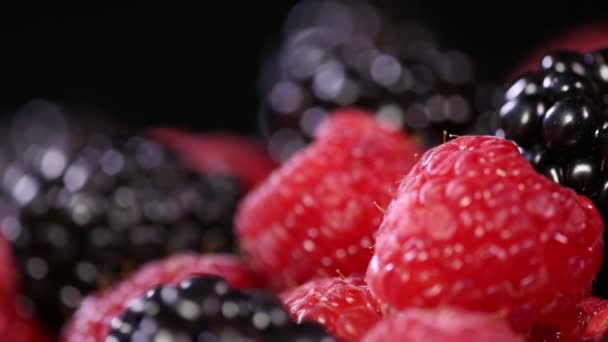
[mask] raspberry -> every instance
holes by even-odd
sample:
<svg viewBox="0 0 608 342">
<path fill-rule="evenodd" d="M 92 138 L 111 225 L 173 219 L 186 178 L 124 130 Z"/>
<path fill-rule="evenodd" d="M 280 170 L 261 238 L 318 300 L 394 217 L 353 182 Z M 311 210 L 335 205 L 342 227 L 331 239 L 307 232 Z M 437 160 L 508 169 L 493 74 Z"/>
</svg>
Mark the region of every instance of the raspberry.
<svg viewBox="0 0 608 342">
<path fill-rule="evenodd" d="M 0 234 L 0 303 L 12 300 L 17 296 L 17 272 L 15 268 L 15 265 L 10 246 L 1 233 Z"/>
<path fill-rule="evenodd" d="M 353 109 L 342 109 L 321 125 L 317 141 L 295 155 L 255 190 L 246 196 L 237 212 L 235 222 L 241 248 L 249 256 L 254 269 L 264 275 L 272 288 L 281 288 L 300 284 L 316 276 L 334 276 L 337 269 L 345 276 L 355 273 L 364 273 L 373 251 L 374 235 L 383 215 L 379 208 L 385 207 L 393 196 L 399 179 L 413 164 L 419 149 L 401 133 L 383 126 L 373 117 Z"/>
<path fill-rule="evenodd" d="M 561 315 L 571 310 L 578 299 L 587 293 L 603 259 L 603 223 L 598 212 L 589 199 L 557 184 L 537 173 L 520 154 L 516 146 L 507 140 L 488 136 L 472 136 L 455 139 L 427 152 L 404 179 L 399 189 L 399 193 L 388 209 L 378 232 L 375 253 L 368 269 L 366 278 L 372 292 L 389 308 L 400 309 L 411 306 L 428 307 L 451 305 L 473 310 L 497 313 L 507 318 L 518 331 L 527 331 L 536 320 L 542 317 L 543 322 L 558 323 Z"/>
<path fill-rule="evenodd" d="M 572 340 L 581 341 L 598 341 L 602 338 L 608 338 L 608 300 L 595 297 L 589 297 L 579 303 L 577 307 L 577 315 L 574 325 L 562 327 L 562 334 L 570 334 Z"/>
<path fill-rule="evenodd" d="M 0 335 L 2 341 L 21 342 L 41 342 L 50 341 L 49 337 L 36 321 L 24 313 L 14 300 L 0 300 Z"/>
<path fill-rule="evenodd" d="M 256 286 L 256 279 L 250 271 L 238 258 L 228 255 L 207 255 L 183 254 L 160 261 L 150 262 L 133 275 L 103 292 L 85 298 L 67 325 L 62 335 L 62 341 L 68 342 L 97 341 L 103 341 L 108 332 L 112 318 L 126 309 L 130 301 L 140 296 L 150 289 L 162 284 L 172 284 L 194 275 L 214 275 L 221 276 L 232 286 L 238 288 L 248 288 Z"/>
<path fill-rule="evenodd" d="M 32 318 L 27 316 L 20 304 L 18 299 L 19 297 L 17 273 L 10 246 L 0 232 L 0 335 L 3 341 L 36 342 L 47 341 L 47 337 L 43 332 L 38 323 Z"/>
<path fill-rule="evenodd" d="M 401 341 L 458 342 L 464 341 L 471 342 L 484 342 L 488 341 L 499 342 L 524 342 L 522 338 L 514 334 L 505 322 L 487 314 L 446 308 L 434 310 L 410 309 L 385 318 L 369 331 L 361 341 L 366 342 L 377 342 L 393 340 L 397 337 Z"/>
<path fill-rule="evenodd" d="M 533 326 L 528 338 L 528 342 L 563 342 L 562 334 L 559 328 L 553 327 L 549 327 L 540 325 Z"/>
<path fill-rule="evenodd" d="M 313 280 L 294 289 L 288 291 L 281 296 L 291 315 L 298 323 L 309 321 L 318 322 L 327 328 L 333 335 L 346 341 L 358 341 L 382 316 L 379 305 L 376 300 L 371 294 L 365 281 L 360 277 L 349 277 L 344 279 L 340 278 L 325 278 Z"/>
<path fill-rule="evenodd" d="M 608 339 L 608 300 L 596 297 L 588 297 L 578 303 L 575 312 L 558 328 L 546 329 L 543 331 L 542 327 L 536 327 L 532 334 L 531 341 L 540 342 L 580 341 L 605 341 L 601 338 Z"/>
<path fill-rule="evenodd" d="M 214 276 L 198 276 L 185 279 L 175 284 L 164 284 L 149 290 L 146 294 L 131 302 L 126 310 L 112 319 L 110 331 L 105 341 L 238 341 L 332 342 L 336 341 L 319 325 L 314 323 L 297 324 L 290 319 L 279 298 L 275 295 L 264 291 L 238 290 L 231 288 L 223 278 Z"/>
<path fill-rule="evenodd" d="M 195 134 L 184 130 L 171 128 L 158 128 L 150 131 L 150 135 L 159 141 L 169 146 L 179 153 L 185 161 L 189 163 L 193 168 L 204 174 L 213 173 L 231 174 L 238 176 L 245 186 L 250 189 L 263 181 L 276 166 L 268 154 L 265 147 L 254 140 L 228 133 L 200 134 Z"/>
<path fill-rule="evenodd" d="M 590 297 L 593 289 L 589 288 L 575 303 L 566 310 L 559 313 L 561 316 L 559 322 L 550 324 L 540 321 L 535 323 L 529 335 L 529 342 L 543 342 L 578 341 L 583 334 L 587 323 L 585 320 L 588 315 L 582 313 L 581 306 L 593 297 Z"/>
</svg>

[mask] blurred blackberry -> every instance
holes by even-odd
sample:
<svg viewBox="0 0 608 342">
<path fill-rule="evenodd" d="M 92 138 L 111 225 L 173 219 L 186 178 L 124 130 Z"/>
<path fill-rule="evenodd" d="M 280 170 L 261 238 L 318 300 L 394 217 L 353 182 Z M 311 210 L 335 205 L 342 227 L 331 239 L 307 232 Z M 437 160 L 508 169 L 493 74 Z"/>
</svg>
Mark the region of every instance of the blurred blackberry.
<svg viewBox="0 0 608 342">
<path fill-rule="evenodd" d="M 186 169 L 174 155 L 142 134 L 116 127 L 102 128 L 101 123 L 91 124 L 62 112 L 60 107 L 43 102 L 35 101 L 16 114 L 13 122 L 5 128 L 10 141 L 1 148 L 0 177 L 5 198 L 3 208 L 2 231 L 12 243 L 22 276 L 22 283 L 28 306 L 52 328 L 59 328 L 68 315 L 77 307 L 81 298 L 92 291 L 107 286 L 145 262 L 183 251 L 226 252 L 236 249 L 232 232 L 232 216 L 241 195 L 241 188 L 238 180 L 228 175 L 198 175 Z"/>
<path fill-rule="evenodd" d="M 418 133 L 429 146 L 442 142 L 444 130 L 452 134 L 492 134 L 495 130 L 496 95 L 501 94 L 498 85 L 477 80 L 471 58 L 461 51 L 440 48 L 435 37 L 423 27 L 413 23 L 394 23 L 377 8 L 364 1 L 321 0 L 300 2 L 291 12 L 287 20 L 283 35 L 262 66 L 259 82 L 259 94 L 262 104 L 259 114 L 261 129 L 268 142 L 271 155 L 278 161 L 284 160 L 296 150 L 308 143 L 318 122 L 333 109 L 344 106 L 363 107 L 413 133 Z"/>
<path fill-rule="evenodd" d="M 525 73 L 513 81 L 505 93 L 504 104 L 500 110 L 498 135 L 502 135 L 518 144 L 523 154 L 537 170 L 558 183 L 570 187 L 593 200 L 604 218 L 608 219 L 608 171 L 605 164 L 608 159 L 608 49 L 588 53 L 583 55 L 573 51 L 553 51 L 544 56 L 540 62 L 540 70 Z M 596 293 L 608 296 L 608 270 L 603 270 L 598 279 Z"/>
<path fill-rule="evenodd" d="M 269 293 L 258 291 L 247 291 L 231 289 L 223 279 L 215 276 L 205 276 L 187 279 L 175 285 L 163 285 L 151 290 L 144 296 L 134 301 L 125 312 L 114 318 L 106 342 L 120 342 L 137 341 L 142 342 L 165 341 L 267 341 L 331 342 L 335 340 L 319 325 L 310 322 L 298 325 L 290 319 L 279 298 Z"/>
</svg>

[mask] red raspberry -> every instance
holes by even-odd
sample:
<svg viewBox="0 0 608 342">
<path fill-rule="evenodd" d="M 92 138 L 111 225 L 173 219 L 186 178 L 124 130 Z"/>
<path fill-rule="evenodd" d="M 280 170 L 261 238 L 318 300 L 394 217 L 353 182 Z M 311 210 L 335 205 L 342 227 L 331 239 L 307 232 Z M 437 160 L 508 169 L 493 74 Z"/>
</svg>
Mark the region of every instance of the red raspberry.
<svg viewBox="0 0 608 342">
<path fill-rule="evenodd" d="M 295 322 L 314 321 L 320 323 L 334 336 L 349 341 L 357 341 L 382 317 L 379 305 L 376 300 L 371 294 L 365 281 L 360 277 L 349 277 L 344 279 L 340 278 L 326 278 L 316 279 L 289 291 L 281 295 L 282 299 Z"/>
<path fill-rule="evenodd" d="M 224 278 L 234 288 L 248 288 L 255 287 L 257 283 L 254 276 L 238 257 L 227 255 L 207 255 L 183 254 L 160 261 L 151 262 L 123 281 L 118 283 L 102 293 L 90 296 L 84 299 L 63 332 L 61 341 L 68 342 L 87 342 L 104 341 L 108 331 L 110 322 L 112 318 L 125 310 L 130 301 L 140 296 L 150 289 L 162 284 L 172 284 L 193 275 L 218 275 Z"/>
<path fill-rule="evenodd" d="M 568 337 L 560 341 L 598 341 L 602 338 L 608 338 L 608 300 L 595 297 L 589 297 L 579 303 L 577 307 L 577 313 L 576 318 L 572 320 L 572 324 L 562 327 L 560 335 Z"/>
<path fill-rule="evenodd" d="M 404 341 L 449 342 L 485 342 L 489 341 L 496 342 L 524 342 L 522 338 L 514 334 L 505 322 L 490 315 L 447 308 L 434 310 L 410 309 L 387 317 L 370 330 L 361 341 L 363 342 Z"/>
<path fill-rule="evenodd" d="M 602 338 L 608 338 L 608 300 L 595 297 L 589 297 L 578 303 L 576 312 L 559 329 L 546 329 L 543 332 L 542 327 L 535 327 L 530 341 L 539 342 L 555 342 L 602 341 Z"/>
<path fill-rule="evenodd" d="M 13 300 L 17 297 L 17 273 L 10 245 L 5 239 L 3 234 L 0 231 L 0 303 Z"/>
<path fill-rule="evenodd" d="M 561 332 L 559 328 L 542 326 L 543 325 L 534 325 L 529 335 L 528 340 L 530 342 L 562 342 L 569 341 L 561 339 Z"/>
<path fill-rule="evenodd" d="M 15 300 L 0 301 L 0 336 L 2 341 L 21 342 L 41 342 L 50 341 L 49 337 L 37 322 L 27 315 L 15 304 Z"/>
<path fill-rule="evenodd" d="M 400 178 L 413 165 L 418 149 L 401 133 L 383 126 L 371 115 L 357 110 L 345 109 L 336 113 L 320 125 L 317 141 L 296 154 L 244 199 L 236 216 L 236 226 L 242 249 L 248 254 L 255 269 L 265 276 L 271 287 L 279 288 L 300 284 L 314 277 L 335 276 L 337 270 L 346 276 L 355 273 L 364 273 L 373 251 L 374 236 L 383 214 L 380 208 L 385 207 L 393 196 Z"/>
<path fill-rule="evenodd" d="M 576 300 L 587 292 L 602 262 L 604 225 L 598 212 L 591 201 L 535 172 L 510 141 L 494 137 L 473 136 L 458 138 L 428 151 L 404 179 L 397 196 L 388 209 L 377 236 L 376 252 L 369 266 L 366 279 L 373 293 L 390 308 L 401 309 L 412 306 L 425 307 L 452 305 L 472 310 L 495 312 L 508 318 L 517 330 L 526 332 L 541 315 L 544 322 L 558 324 L 560 315 L 573 310 Z"/>
<path fill-rule="evenodd" d="M 583 314 L 580 307 L 590 299 L 591 293 L 591 289 L 588 289 L 574 305 L 568 309 L 560 312 L 561 318 L 557 323 L 550 324 L 540 321 L 533 326 L 529 338 L 529 342 L 550 342 L 579 341 L 582 340 L 576 336 L 582 336 L 587 324 L 584 317 L 589 317 Z M 575 298 L 570 299 L 575 300 Z"/>
<path fill-rule="evenodd" d="M 10 245 L 0 232 L 0 336 L 2 341 L 31 342 L 38 342 L 49 341 L 48 337 L 37 322 L 25 314 L 21 308 L 17 303 L 19 293 L 18 288 L 17 273 Z"/>
<path fill-rule="evenodd" d="M 228 133 L 196 134 L 178 129 L 166 128 L 153 129 L 150 134 L 156 139 L 177 151 L 187 163 L 200 172 L 206 173 L 213 172 L 218 172 L 238 175 L 249 190 L 264 180 L 276 166 L 268 154 L 264 146 L 247 138 Z"/>
</svg>

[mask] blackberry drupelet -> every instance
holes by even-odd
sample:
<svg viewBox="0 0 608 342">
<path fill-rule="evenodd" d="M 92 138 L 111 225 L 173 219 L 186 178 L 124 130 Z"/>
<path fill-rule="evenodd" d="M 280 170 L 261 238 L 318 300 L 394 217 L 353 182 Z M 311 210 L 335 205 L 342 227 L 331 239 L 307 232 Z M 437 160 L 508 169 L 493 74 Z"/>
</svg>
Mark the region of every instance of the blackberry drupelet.
<svg viewBox="0 0 608 342">
<path fill-rule="evenodd" d="M 443 131 L 453 134 L 473 133 L 477 134 L 492 133 L 496 128 L 494 120 L 499 102 L 493 101 L 500 92 L 498 85 L 476 80 L 474 66 L 470 58 L 462 51 L 440 47 L 438 40 L 423 27 L 414 23 L 393 20 L 369 3 L 362 1 L 333 1 L 303 1 L 293 9 L 286 22 L 284 34 L 262 67 L 259 83 L 262 106 L 259 112 L 260 125 L 272 155 L 278 161 L 285 160 L 296 150 L 308 143 L 319 121 L 336 108 L 347 106 L 361 107 L 413 133 L 417 133 L 428 146 L 435 146 L 443 141 Z"/>
<path fill-rule="evenodd" d="M 164 341 L 268 341 L 330 342 L 335 341 L 322 326 L 312 323 L 297 324 L 290 319 L 279 298 L 269 293 L 258 291 L 234 290 L 222 278 L 213 276 L 200 276 L 184 280 L 177 284 L 165 284 L 149 291 L 142 297 L 132 302 L 127 310 L 112 320 L 110 332 L 104 342 L 120 342 L 137 341 L 141 342 Z"/>
<path fill-rule="evenodd" d="M 608 156 L 608 49 L 582 54 L 572 51 L 553 51 L 542 58 L 539 70 L 525 73 L 511 83 L 505 95 L 505 101 L 499 113 L 499 133 L 518 144 L 523 154 L 536 169 L 554 181 L 569 187 L 592 199 L 602 214 L 604 220 L 608 219 L 608 171 L 606 163 Z M 595 293 L 608 295 L 608 270 L 604 270 L 600 273 Z"/>
<path fill-rule="evenodd" d="M 142 134 L 121 128 L 101 129 L 96 125 L 92 127 L 64 113 L 50 119 L 49 113 L 59 108 L 49 104 L 36 103 L 33 110 L 45 114 L 37 119 L 19 112 L 13 125 L 7 128 L 12 143 L 4 145 L 0 173 L 5 200 L 3 206 L 2 231 L 11 242 L 21 275 L 27 306 L 52 329 L 57 329 L 77 306 L 84 295 L 113 283 L 143 263 L 182 251 L 227 252 L 236 250 L 232 229 L 232 217 L 241 195 L 241 187 L 238 180 L 230 175 L 210 174 L 200 175 L 190 171 L 169 151 Z"/>
</svg>

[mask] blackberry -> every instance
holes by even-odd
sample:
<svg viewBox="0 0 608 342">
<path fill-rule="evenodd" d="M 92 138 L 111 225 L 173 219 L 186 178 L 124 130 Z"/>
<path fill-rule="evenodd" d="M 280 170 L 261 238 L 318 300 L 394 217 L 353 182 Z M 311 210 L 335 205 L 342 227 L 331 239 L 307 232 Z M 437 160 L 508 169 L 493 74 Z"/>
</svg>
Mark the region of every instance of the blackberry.
<svg viewBox="0 0 608 342">
<path fill-rule="evenodd" d="M 200 276 L 184 280 L 174 285 L 162 285 L 147 292 L 145 296 L 137 299 L 130 304 L 128 309 L 113 319 L 106 342 L 149 341 L 273 341 L 326 342 L 335 341 L 322 326 L 312 323 L 297 324 L 291 320 L 279 298 L 274 295 L 257 290 L 233 290 L 222 278 L 213 276 Z"/>
<path fill-rule="evenodd" d="M 537 170 L 556 182 L 574 189 L 579 193 L 587 196 L 594 201 L 604 219 L 608 219 L 608 172 L 606 165 L 608 154 L 608 65 L 608 49 L 582 54 L 572 51 L 553 51 L 542 58 L 539 70 L 525 73 L 512 82 L 505 94 L 505 100 L 499 112 L 499 133 L 519 145 L 524 155 Z M 595 288 L 596 294 L 608 295 L 608 269 L 601 271 Z"/>
<path fill-rule="evenodd" d="M 91 126 L 60 110 L 56 105 L 35 101 L 15 116 L 15 120 L 5 128 L 12 141 L 2 147 L 0 177 L 4 194 L 2 231 L 11 242 L 21 275 L 27 306 L 52 329 L 58 329 L 85 295 L 113 283 L 146 262 L 184 251 L 223 252 L 236 251 L 232 228 L 232 217 L 241 194 L 241 185 L 234 176 L 219 174 L 196 174 L 185 167 L 176 156 L 141 133 L 116 127 L 101 130 L 100 125 Z"/>
<path fill-rule="evenodd" d="M 441 48 L 436 38 L 424 27 L 415 23 L 396 22 L 367 2 L 361 1 L 303 1 L 292 10 L 286 23 L 284 34 L 262 67 L 259 82 L 261 105 L 259 116 L 261 129 L 268 142 L 271 155 L 278 161 L 285 160 L 295 151 L 309 142 L 318 122 L 335 108 L 346 106 L 362 107 L 412 133 L 418 134 L 427 145 L 433 146 L 443 141 L 443 130 L 455 134 L 491 134 L 496 128 L 494 120 L 498 105 L 494 100 L 500 89 L 496 84 L 475 79 L 475 69 L 470 57 L 461 50 Z"/>
</svg>

